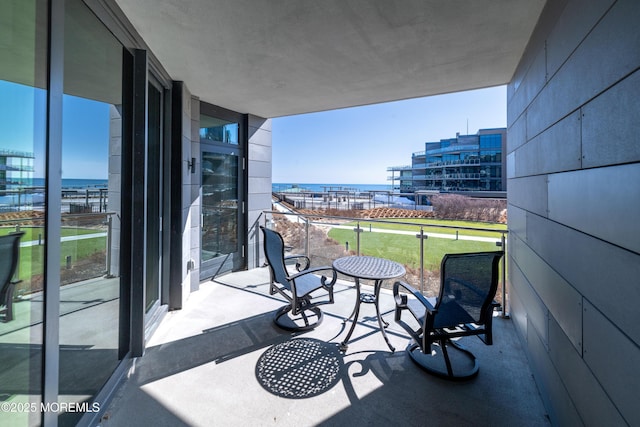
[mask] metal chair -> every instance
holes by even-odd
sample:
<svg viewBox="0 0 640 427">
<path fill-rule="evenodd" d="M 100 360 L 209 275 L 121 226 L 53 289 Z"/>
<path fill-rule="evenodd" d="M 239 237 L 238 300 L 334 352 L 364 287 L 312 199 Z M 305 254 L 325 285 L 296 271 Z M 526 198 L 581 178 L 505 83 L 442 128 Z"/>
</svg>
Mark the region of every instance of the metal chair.
<svg viewBox="0 0 640 427">
<path fill-rule="evenodd" d="M 0 236 L 0 314 L 4 314 L 3 321 L 6 322 L 13 320 L 13 302 L 15 285 L 21 281 L 14 281 L 13 278 L 18 265 L 19 255 L 19 245 L 21 237 L 26 233 L 23 232 L 16 232 L 4 236 Z"/>
<path fill-rule="evenodd" d="M 478 361 L 472 353 L 453 339 L 474 335 L 479 337 L 486 345 L 492 345 L 492 325 L 493 311 L 499 304 L 494 301 L 499 277 L 499 262 L 504 253 L 503 251 L 445 255 L 441 263 L 441 280 L 438 298 L 426 298 L 409 285 L 401 281 L 394 284 L 393 291 L 396 304 L 395 321 L 409 333 L 414 342 L 410 343 L 407 350 L 413 361 L 428 372 L 443 378 L 455 380 L 466 379 L 476 376 L 479 369 Z M 413 318 L 410 324 L 401 319 L 404 312 L 409 312 Z"/>
<path fill-rule="evenodd" d="M 337 273 L 330 267 L 309 268 L 310 264 L 309 258 L 303 255 L 297 255 L 285 257 L 284 252 L 284 241 L 279 233 L 261 226 L 264 236 L 264 251 L 270 270 L 271 279 L 270 288 L 270 294 L 280 293 L 289 303 L 275 312 L 274 322 L 281 328 L 292 331 L 303 331 L 313 329 L 321 323 L 323 315 L 318 305 L 334 303 L 333 286 L 337 279 Z M 290 274 L 286 266 L 287 262 L 295 261 L 295 268 L 297 272 Z M 331 280 L 329 282 L 326 275 L 319 276 L 315 274 L 322 271 L 330 271 Z M 325 295 L 329 299 L 319 300 L 312 299 Z M 322 291 L 322 295 L 310 295 L 317 291 Z"/>
</svg>

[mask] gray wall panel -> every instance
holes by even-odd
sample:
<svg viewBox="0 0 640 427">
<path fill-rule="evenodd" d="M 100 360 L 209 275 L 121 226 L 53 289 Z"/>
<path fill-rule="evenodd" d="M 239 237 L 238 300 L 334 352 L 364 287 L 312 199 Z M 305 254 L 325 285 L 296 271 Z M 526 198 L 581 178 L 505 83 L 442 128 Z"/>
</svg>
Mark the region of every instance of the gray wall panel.
<svg viewBox="0 0 640 427">
<path fill-rule="evenodd" d="M 638 405 L 638 389 L 640 382 L 640 349 L 637 344 L 633 343 L 602 315 L 595 307 L 585 302 L 584 317 L 584 359 L 625 418 L 629 425 L 640 425 L 640 409 Z"/>
<path fill-rule="evenodd" d="M 635 0 L 620 0 L 616 4 L 574 52 L 563 66 L 529 107 L 527 114 L 529 138 L 541 132 L 558 120 L 569 114 L 635 69 L 640 61 L 640 33 L 634 30 L 640 20 L 640 8 Z"/>
<path fill-rule="evenodd" d="M 640 210 L 639 176 L 640 158 L 638 102 L 640 91 L 640 25 L 640 4 L 637 0 L 547 1 L 547 3 L 508 89 L 508 123 L 511 129 L 507 159 L 508 193 L 510 244 L 511 314 L 517 330 L 527 342 L 528 355 L 553 423 L 557 425 L 614 425 L 622 423 L 621 415 L 631 425 L 639 425 L 637 399 L 640 394 L 638 349 L 640 342 L 640 328 L 637 305 L 640 300 L 640 242 L 637 221 Z M 538 335 L 540 306 L 528 304 L 536 293 L 549 314 L 548 346 L 551 352 L 545 352 L 545 338 Z M 542 53 L 546 62 L 544 71 L 536 62 Z M 523 118 L 526 122 L 526 135 L 522 136 Z M 583 306 L 582 316 L 577 313 L 581 299 Z"/>
<path fill-rule="evenodd" d="M 538 45 L 535 54 L 531 58 L 530 67 L 523 76 L 522 83 L 509 101 L 507 107 L 508 115 L 515 119 L 520 117 L 526 110 L 526 108 L 546 83 L 545 64 L 545 58 L 544 43 Z"/>
<path fill-rule="evenodd" d="M 512 259 L 509 269 L 513 270 L 513 277 L 515 277 L 515 283 L 511 285 L 515 288 L 520 300 L 527 308 L 527 317 L 528 323 L 527 328 L 534 327 L 538 336 L 546 345 L 548 338 L 548 311 L 539 297 L 526 278 L 519 266 L 517 259 Z"/>
<path fill-rule="evenodd" d="M 583 114 L 582 127 L 583 163 L 584 167 L 594 167 L 634 161 L 640 161 L 640 144 L 638 138 L 640 134 L 640 112 L 638 108 L 640 96 L 640 70 L 633 74 L 587 104 L 582 109 Z M 635 112 L 636 120 L 629 120 L 628 112 Z"/>
<path fill-rule="evenodd" d="M 640 301 L 640 286 L 638 286 L 640 275 L 640 256 L 556 223 L 531 215 L 528 219 L 529 246 L 545 260 L 562 277 L 609 318 L 636 342 L 640 344 L 640 323 L 638 323 L 638 301 Z M 532 233 L 533 228 L 536 232 Z"/>
<path fill-rule="evenodd" d="M 252 145 L 255 146 L 271 147 L 271 137 L 272 133 L 269 129 L 271 121 L 262 122 L 265 128 L 263 129 L 261 128 L 249 127 L 249 138 L 252 142 Z M 254 120 L 254 124 L 258 124 L 261 122 L 255 122 Z"/>
<path fill-rule="evenodd" d="M 516 154 L 517 153 L 513 152 L 507 155 L 507 166 L 506 164 L 507 176 L 508 180 L 516 177 L 516 164 L 515 162 Z"/>
<path fill-rule="evenodd" d="M 554 366 L 551 362 L 547 348 L 534 331 L 534 328 L 529 328 L 528 333 L 527 340 L 531 366 L 540 388 L 540 393 L 545 405 L 549 410 L 549 414 L 552 424 L 558 426 L 579 426 L 584 424 L 569 394 L 561 380 Z"/>
<path fill-rule="evenodd" d="M 549 176 L 548 190 L 549 194 L 549 218 L 566 225 L 633 251 L 640 253 L 640 163 L 620 166 L 579 171 Z"/>
<path fill-rule="evenodd" d="M 264 145 L 265 141 L 269 139 L 271 134 L 262 132 L 257 135 L 258 143 L 250 144 L 249 149 L 249 157 L 250 161 L 259 161 L 266 162 L 270 163 L 272 156 L 271 145 Z"/>
<path fill-rule="evenodd" d="M 526 134 L 526 115 L 527 114 L 523 115 L 510 125 L 507 132 L 507 153 L 511 153 L 527 141 Z"/>
<path fill-rule="evenodd" d="M 255 177 L 259 177 L 270 178 L 272 171 L 271 163 L 263 161 L 252 161 L 251 159 L 248 163 L 249 169 L 251 171 L 251 175 Z"/>
<path fill-rule="evenodd" d="M 271 209 L 271 179 L 272 175 L 271 150 L 272 143 L 271 120 L 262 118 L 254 115 L 248 115 L 249 144 L 247 157 L 248 173 L 248 198 L 247 202 L 248 220 L 247 264 L 249 268 L 259 267 L 263 262 L 262 246 L 259 242 L 261 238 L 258 225 L 263 224 L 262 212 Z"/>
<path fill-rule="evenodd" d="M 516 164 L 515 171 L 517 177 L 577 169 L 581 167 L 580 113 L 577 111 L 537 136 L 517 150 L 515 160 Z"/>
<path fill-rule="evenodd" d="M 568 336 L 576 351 L 582 353 L 582 296 L 567 282 L 552 269 L 523 242 L 518 239 L 513 239 L 512 246 L 518 255 L 517 264 L 523 275 L 530 281 L 532 288 L 553 317 L 557 320 L 563 331 Z M 538 307 L 534 311 L 539 312 Z"/>
<path fill-rule="evenodd" d="M 255 212 L 256 215 L 258 215 L 264 210 L 270 210 L 271 208 L 272 198 L 271 193 L 252 193 L 252 197 L 249 201 L 248 208 L 250 212 Z"/>
<path fill-rule="evenodd" d="M 270 177 L 253 177 L 249 176 L 249 186 L 252 190 L 251 194 L 271 194 L 271 181 Z M 267 209 L 271 208 L 269 206 Z"/>
<path fill-rule="evenodd" d="M 522 240 L 526 241 L 527 237 L 526 236 L 526 211 L 512 205 L 508 205 L 508 215 L 509 233 L 508 235 L 510 239 L 508 243 L 511 243 L 511 237 L 517 237 Z"/>
<path fill-rule="evenodd" d="M 539 176 L 510 179 L 508 182 L 509 196 L 509 204 L 543 216 L 547 215 L 547 175 L 541 175 Z"/>
<path fill-rule="evenodd" d="M 552 75 L 556 73 L 575 48 L 586 36 L 602 16 L 611 6 L 616 0 L 570 0 L 547 39 L 547 71 L 548 75 Z"/>
<path fill-rule="evenodd" d="M 526 340 L 527 334 L 527 314 L 526 307 L 518 292 L 520 287 L 528 286 L 526 279 L 522 274 L 518 268 L 509 268 L 509 283 L 510 283 L 508 296 L 509 300 L 510 314 L 516 328 L 516 329 L 521 337 Z M 513 265 L 513 262 L 510 258 L 509 265 Z"/>
<path fill-rule="evenodd" d="M 560 327 L 553 318 L 550 318 L 549 329 L 549 339 L 550 357 L 558 372 L 565 387 L 568 391 L 574 404 L 582 415 L 586 425 L 599 426 L 625 426 L 626 424 L 620 413 L 608 398 L 605 392 L 584 362 L 580 353 L 576 352 Z"/>
</svg>

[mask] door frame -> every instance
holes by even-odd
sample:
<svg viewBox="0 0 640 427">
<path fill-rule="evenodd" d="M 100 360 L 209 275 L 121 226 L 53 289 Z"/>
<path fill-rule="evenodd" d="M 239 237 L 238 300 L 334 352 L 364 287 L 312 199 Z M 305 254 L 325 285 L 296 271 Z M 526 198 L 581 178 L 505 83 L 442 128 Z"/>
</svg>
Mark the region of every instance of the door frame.
<svg viewBox="0 0 640 427">
<path fill-rule="evenodd" d="M 201 163 L 203 151 L 227 154 L 237 150 L 238 160 L 238 181 L 237 185 L 238 197 L 237 231 L 238 245 L 238 251 L 233 257 L 230 263 L 220 257 L 203 262 L 200 255 L 199 280 L 203 281 L 234 271 L 245 269 L 247 264 L 247 255 L 246 251 L 247 241 L 246 231 L 247 217 L 247 175 L 248 121 L 247 115 L 243 114 L 201 101 L 200 106 L 200 114 L 221 119 L 238 124 L 238 145 L 233 145 L 205 140 L 200 140 L 200 150 L 198 154 Z M 202 250 L 202 203 L 200 209 L 200 250 Z M 202 181 L 201 179 L 199 192 L 202 200 Z"/>
<path fill-rule="evenodd" d="M 164 296 L 165 292 L 165 277 L 164 236 L 165 232 L 164 219 L 167 214 L 165 210 L 165 187 L 166 183 L 164 166 L 165 162 L 168 127 L 168 119 L 167 98 L 171 98 L 169 91 L 153 73 L 149 72 L 147 94 L 147 126 L 150 126 L 149 114 L 151 110 L 149 105 L 151 87 L 159 93 L 159 127 L 157 134 L 159 141 L 158 151 L 155 159 L 150 158 L 152 142 L 148 133 L 147 137 L 145 179 L 145 191 L 147 195 L 145 199 L 145 265 L 144 288 L 145 334 L 145 338 L 149 337 L 158 325 L 166 309 L 167 300 Z M 149 268 L 155 269 L 157 274 L 157 297 L 152 305 L 148 306 L 147 282 L 150 274 Z M 149 179 L 149 173 L 152 169 L 152 160 L 157 168 L 157 182 L 158 188 L 152 188 Z M 155 203 L 158 217 L 152 219 L 149 205 L 150 201 Z M 156 247 L 150 244 L 150 230 L 156 234 L 155 239 Z M 153 256 L 151 263 L 148 256 Z M 152 221 L 152 228 L 148 227 Z M 148 252 L 153 250 L 153 255 Z"/>
</svg>

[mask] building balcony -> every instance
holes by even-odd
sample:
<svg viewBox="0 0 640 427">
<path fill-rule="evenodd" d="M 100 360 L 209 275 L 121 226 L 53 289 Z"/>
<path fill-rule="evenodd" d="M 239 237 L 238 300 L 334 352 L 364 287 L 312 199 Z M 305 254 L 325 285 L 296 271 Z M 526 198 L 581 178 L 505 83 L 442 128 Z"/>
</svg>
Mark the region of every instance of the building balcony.
<svg viewBox="0 0 640 427">
<path fill-rule="evenodd" d="M 340 277 L 335 287 L 335 304 L 322 306 L 325 320 L 316 329 L 303 333 L 286 332 L 274 326 L 273 312 L 285 304 L 284 299 L 269 294 L 269 268 L 261 267 L 222 276 L 201 284 L 199 291 L 192 294 L 182 310 L 168 313 L 147 344 L 145 356 L 138 359 L 107 409 L 108 418 L 103 427 L 125 425 L 210 425 L 214 418 L 217 425 L 264 425 L 274 423 L 284 425 L 376 425 L 382 423 L 398 425 L 422 425 L 427 419 L 438 425 L 471 424 L 540 426 L 549 425 L 544 408 L 512 321 L 500 312 L 494 312 L 494 346 L 486 346 L 475 337 L 464 338 L 463 343 L 479 358 L 480 370 L 478 377 L 463 384 L 445 381 L 427 374 L 415 365 L 403 350 L 411 339 L 393 320 L 394 300 L 386 282 L 380 296 L 380 310 L 389 324 L 387 334 L 396 351 L 392 353 L 379 332 L 374 307 L 364 304 L 346 353 L 339 352 L 339 344 L 347 331 L 344 321 L 353 310 L 356 296 L 353 282 Z M 314 223 L 300 216 L 271 212 L 265 214 L 264 223 L 278 230 L 288 229 L 284 236 L 293 253 L 304 253 L 311 257 L 313 266 L 328 265 L 338 257 L 361 252 L 375 238 L 395 232 L 410 253 L 419 249 L 416 231 L 429 236 L 425 245 L 442 246 L 435 241 L 442 241 L 449 251 L 459 251 L 465 245 L 489 248 L 505 244 L 506 228 L 488 229 L 481 233 L 478 229 L 417 225 L 414 231 L 388 221 L 358 221 L 337 217 L 314 217 Z M 431 293 L 435 274 L 432 266 L 424 262 L 419 269 L 414 268 L 403 278 L 427 294 Z M 351 246 L 328 245 L 325 232 L 315 233 L 328 225 L 350 236 Z M 282 374 L 276 378 L 262 375 L 267 355 Z M 306 350 L 295 354 L 277 351 L 281 344 L 295 341 Z M 354 228 L 362 231 L 356 239 Z M 503 290 L 496 299 L 502 301 Z"/>
<path fill-rule="evenodd" d="M 403 171 L 412 170 L 412 166 L 408 165 L 405 165 L 401 166 L 393 166 L 387 167 L 387 171 Z"/>
<path fill-rule="evenodd" d="M 0 164 L 0 171 L 17 172 L 34 172 L 34 167 L 30 165 L 14 165 Z"/>
<path fill-rule="evenodd" d="M 486 346 L 474 337 L 466 338 L 465 343 L 480 360 L 480 373 L 476 379 L 462 384 L 441 380 L 420 370 L 403 350 L 410 338 L 393 321 L 393 298 L 389 292 L 382 290 L 381 309 L 390 325 L 387 333 L 397 351 L 391 352 L 378 331 L 373 306 L 363 306 L 362 319 L 356 327 L 347 352 L 343 354 L 337 348 L 346 331 L 342 320 L 350 314 L 355 302 L 355 291 L 351 282 L 339 281 L 336 288 L 336 304 L 323 306 L 325 320 L 316 330 L 301 334 L 293 334 L 279 329 L 272 322 L 273 312 L 285 303 L 282 299 L 269 295 L 269 272 L 265 267 L 227 275 L 203 284 L 180 311 L 168 313 L 148 343 L 145 356 L 138 360 L 107 410 L 108 418 L 101 426 L 142 425 L 168 426 L 183 425 L 281 425 L 285 426 L 338 425 L 423 425 L 427 420 L 435 425 L 451 425 L 468 424 L 538 426 L 549 425 L 542 402 L 511 320 L 496 317 L 494 321 L 494 346 Z M 264 378 L 260 373 L 266 355 L 271 355 L 283 375 L 279 378 Z M 296 340 L 307 346 L 307 351 L 294 355 L 276 352 L 276 345 Z"/>
</svg>

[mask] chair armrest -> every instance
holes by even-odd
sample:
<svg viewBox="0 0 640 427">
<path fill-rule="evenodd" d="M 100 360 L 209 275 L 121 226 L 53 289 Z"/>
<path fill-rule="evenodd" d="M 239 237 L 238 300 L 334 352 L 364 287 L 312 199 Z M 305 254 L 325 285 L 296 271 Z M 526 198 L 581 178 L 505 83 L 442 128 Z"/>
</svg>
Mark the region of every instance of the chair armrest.
<svg viewBox="0 0 640 427">
<path fill-rule="evenodd" d="M 394 298 L 398 307 L 403 308 L 407 308 L 407 295 L 400 293 L 400 288 L 404 288 L 405 291 L 410 294 L 424 306 L 426 310 L 430 313 L 435 314 L 437 311 L 433 305 L 422 294 L 416 290 L 411 286 L 405 282 L 401 281 L 396 281 L 393 286 L 393 290 Z"/>
<path fill-rule="evenodd" d="M 292 260 L 296 260 L 295 266 L 297 271 L 299 272 L 305 270 L 307 270 L 310 266 L 310 258 L 304 255 L 290 255 L 285 257 L 284 256 L 284 260 L 285 266 L 287 261 Z M 304 267 L 302 262 L 300 262 L 300 260 L 304 260 Z"/>
<path fill-rule="evenodd" d="M 299 277 L 307 274 L 316 273 L 322 271 L 331 271 L 332 278 L 330 283 L 326 284 L 327 276 L 321 274 L 321 283 L 325 286 L 333 286 L 337 280 L 337 274 L 335 270 L 331 267 L 327 266 L 318 267 L 307 269 L 293 275 L 287 277 L 287 280 L 294 280 Z"/>
</svg>

